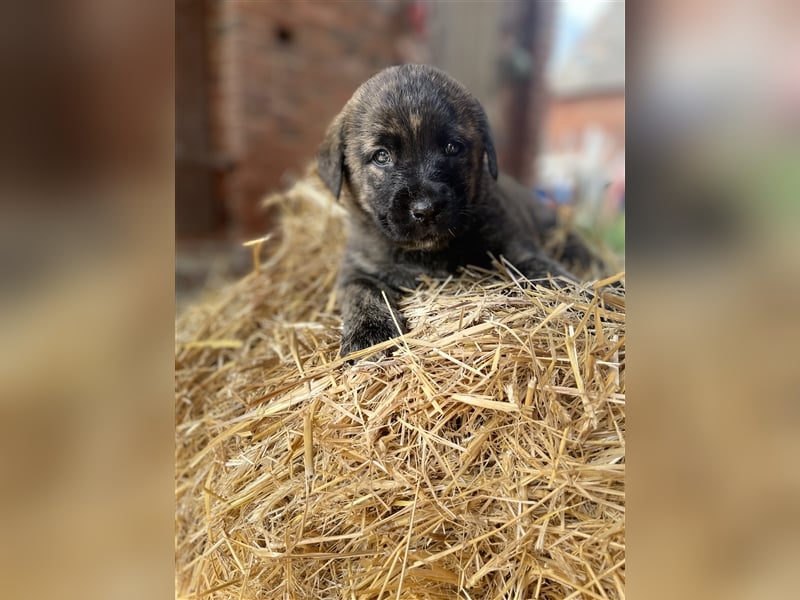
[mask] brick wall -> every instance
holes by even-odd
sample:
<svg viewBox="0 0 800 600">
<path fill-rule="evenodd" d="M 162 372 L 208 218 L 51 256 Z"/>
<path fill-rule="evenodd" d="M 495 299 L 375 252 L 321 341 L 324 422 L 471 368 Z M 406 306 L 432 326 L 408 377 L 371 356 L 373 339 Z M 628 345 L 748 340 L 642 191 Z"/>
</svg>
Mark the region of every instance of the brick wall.
<svg viewBox="0 0 800 600">
<path fill-rule="evenodd" d="M 551 152 L 576 152 L 580 151 L 584 133 L 588 128 L 600 129 L 607 136 L 609 159 L 613 159 L 614 155 L 625 149 L 625 101 L 624 94 L 614 93 L 612 94 L 586 96 L 570 98 L 556 98 L 551 101 L 545 123 L 545 140 L 542 151 Z"/>
<path fill-rule="evenodd" d="M 299 176 L 313 157 L 328 124 L 361 82 L 380 69 L 404 60 L 400 47 L 408 32 L 407 4 L 401 0 L 384 0 L 368 2 L 253 2 L 217 0 L 209 5 L 212 135 L 220 156 L 230 163 L 230 169 L 224 177 L 221 191 L 235 236 L 244 237 L 260 234 L 270 225 L 257 206 L 267 192 L 285 186 L 293 176 Z"/>
</svg>

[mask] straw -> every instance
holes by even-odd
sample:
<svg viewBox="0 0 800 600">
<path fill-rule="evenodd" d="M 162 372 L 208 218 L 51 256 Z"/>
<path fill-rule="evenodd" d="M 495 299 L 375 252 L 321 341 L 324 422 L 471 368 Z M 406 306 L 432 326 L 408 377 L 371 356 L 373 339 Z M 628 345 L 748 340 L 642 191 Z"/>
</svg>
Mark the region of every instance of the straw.
<svg viewBox="0 0 800 600">
<path fill-rule="evenodd" d="M 176 589 L 177 598 L 398 599 L 605 599 L 625 597 L 625 332 L 624 287 L 612 294 L 589 283 L 553 291 L 523 282 L 510 268 L 470 269 L 446 282 L 426 279 L 401 304 L 410 329 L 398 346 L 394 341 L 369 350 L 353 366 L 338 357 L 341 322 L 335 310 L 335 278 L 345 236 L 344 213 L 313 174 L 267 201 L 283 212 L 279 235 L 256 241 L 253 273 L 180 316 L 176 336 Z M 390 354 L 374 359 L 377 348 Z M 622 274 L 605 282 L 625 282 Z"/>
</svg>

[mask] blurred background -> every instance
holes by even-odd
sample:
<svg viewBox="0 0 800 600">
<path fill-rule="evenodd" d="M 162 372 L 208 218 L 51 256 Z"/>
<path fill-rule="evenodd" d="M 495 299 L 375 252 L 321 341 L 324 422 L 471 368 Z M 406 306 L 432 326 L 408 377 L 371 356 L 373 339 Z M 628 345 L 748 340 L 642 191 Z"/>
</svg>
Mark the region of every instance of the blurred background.
<svg viewBox="0 0 800 600">
<path fill-rule="evenodd" d="M 501 169 L 531 187 L 532 200 L 555 204 L 621 254 L 624 248 L 625 6 L 623 1 L 503 2 L 438 2 L 430 0 L 373 0 L 357 2 L 257 2 L 178 0 L 176 4 L 176 282 L 179 307 L 194 298 L 197 291 L 248 270 L 251 254 L 240 243 L 264 235 L 274 225 L 272 216 L 259 208 L 266 194 L 290 186 L 312 162 L 327 126 L 362 81 L 389 65 L 408 62 L 429 63 L 445 70 L 472 91 L 484 105 L 493 130 Z"/>
</svg>

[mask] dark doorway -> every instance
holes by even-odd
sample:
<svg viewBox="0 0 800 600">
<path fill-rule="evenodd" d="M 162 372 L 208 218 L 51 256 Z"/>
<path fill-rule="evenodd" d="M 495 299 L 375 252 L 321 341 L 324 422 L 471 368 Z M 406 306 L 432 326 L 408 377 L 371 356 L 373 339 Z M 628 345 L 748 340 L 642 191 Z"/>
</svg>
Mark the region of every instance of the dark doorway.
<svg viewBox="0 0 800 600">
<path fill-rule="evenodd" d="M 177 236 L 207 235 L 221 232 L 224 226 L 224 213 L 222 200 L 219 196 L 218 177 L 211 134 L 211 119 L 209 101 L 209 68 L 208 11 L 206 2 L 193 0 L 177 0 L 176 5 L 175 21 L 176 101 L 175 110 L 176 120 L 175 219 Z"/>
</svg>

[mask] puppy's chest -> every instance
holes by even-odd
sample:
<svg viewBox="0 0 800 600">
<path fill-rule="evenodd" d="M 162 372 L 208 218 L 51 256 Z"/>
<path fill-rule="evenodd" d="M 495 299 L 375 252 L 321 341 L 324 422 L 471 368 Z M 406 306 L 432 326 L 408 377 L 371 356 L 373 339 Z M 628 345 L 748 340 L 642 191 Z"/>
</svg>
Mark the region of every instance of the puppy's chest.
<svg viewBox="0 0 800 600">
<path fill-rule="evenodd" d="M 459 268 L 468 265 L 488 267 L 490 261 L 486 247 L 477 241 L 471 245 L 459 245 L 440 252 L 433 252 L 398 250 L 393 254 L 391 267 L 399 279 L 403 280 L 404 284 L 415 282 L 422 274 L 434 278 L 444 278 L 457 272 Z"/>
</svg>

